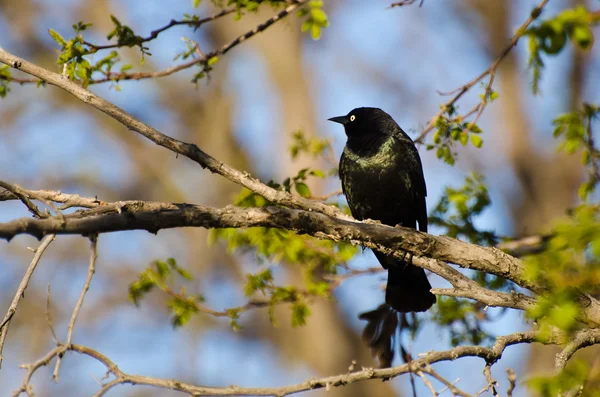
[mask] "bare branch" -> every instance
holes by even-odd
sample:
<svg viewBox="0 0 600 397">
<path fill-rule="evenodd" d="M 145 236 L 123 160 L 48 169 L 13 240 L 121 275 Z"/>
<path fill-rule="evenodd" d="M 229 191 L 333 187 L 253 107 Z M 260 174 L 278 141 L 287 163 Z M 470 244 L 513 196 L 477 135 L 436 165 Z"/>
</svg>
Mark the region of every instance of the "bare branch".
<svg viewBox="0 0 600 397">
<path fill-rule="evenodd" d="M 97 237 L 93 235 L 90 239 L 91 244 L 90 251 L 90 258 L 87 276 L 79 297 L 72 314 L 67 330 L 67 339 L 64 346 L 65 350 L 71 345 L 75 323 L 90 285 L 93 276 L 95 272 L 95 265 L 97 257 Z M 62 358 L 62 354 L 59 353 L 53 374 L 53 378 L 57 383 L 59 379 L 59 370 Z"/>
<path fill-rule="evenodd" d="M 77 194 L 66 194 L 59 191 L 37 190 L 29 190 L 20 188 L 21 195 L 31 200 L 41 198 L 45 200 L 65 204 L 57 209 L 60 210 L 64 210 L 72 207 L 93 208 L 100 206 L 103 202 L 97 199 L 82 197 Z M 6 201 L 19 199 L 20 198 L 9 190 L 0 191 L 0 201 Z M 0 181 L 3 185 L 7 183 Z"/>
<path fill-rule="evenodd" d="M 51 289 L 50 284 L 48 284 L 47 289 L 47 293 L 46 308 L 45 312 L 47 324 L 55 342 L 57 345 L 60 344 L 56 333 L 54 329 L 52 318 L 50 310 L 51 293 Z"/>
<path fill-rule="evenodd" d="M 0 187 L 4 188 L 5 190 L 9 192 L 15 197 L 21 201 L 35 217 L 40 218 L 44 218 L 48 215 L 40 211 L 38 207 L 33 204 L 30 200 L 27 194 L 21 190 L 18 186 L 14 185 L 1 181 L 0 182 Z"/>
<path fill-rule="evenodd" d="M 507 397 L 512 397 L 512 394 L 516 386 L 516 380 L 517 380 L 515 372 L 511 368 L 507 368 L 506 370 L 509 383 L 509 386 L 507 390 Z"/>
<path fill-rule="evenodd" d="M 469 394 L 456 387 L 454 383 L 450 382 L 439 374 L 429 366 L 422 371 L 428 374 L 437 380 L 445 386 L 445 389 L 448 389 L 455 396 L 467 397 L 471 397 Z M 439 394 L 441 393 L 436 393 Z"/>
<path fill-rule="evenodd" d="M 274 189 L 254 178 L 247 173 L 233 168 L 214 158 L 201 150 L 195 145 L 176 140 L 137 120 L 125 111 L 73 82 L 56 73 L 51 72 L 6 52 L 0 48 L 0 61 L 14 68 L 40 78 L 64 90 L 78 98 L 87 104 L 101 111 L 160 146 L 187 157 L 196 162 L 204 168 L 208 168 L 211 172 L 216 173 L 237 184 L 245 187 L 274 203 L 293 208 L 302 208 L 312 211 L 316 211 L 343 219 L 352 219 L 336 208 L 317 201 L 309 200 Z"/>
<path fill-rule="evenodd" d="M 11 320 L 17 310 L 18 305 L 21 298 L 24 297 L 24 293 L 41 257 L 46 249 L 55 238 L 55 234 L 49 234 L 42 242 L 39 247 L 35 250 L 35 254 L 24 275 L 6 314 L 0 325 L 0 369 L 1 367 L 3 358 L 2 353 L 3 347 Z"/>
<path fill-rule="evenodd" d="M 128 374 L 120 370 L 116 364 L 104 355 L 87 347 L 73 344 L 56 347 L 35 363 L 23 366 L 27 371 L 24 383 L 13 395 L 17 396 L 23 392 L 31 392 L 30 380 L 34 372 L 41 367 L 49 364 L 53 358 L 66 351 L 72 351 L 89 356 L 102 363 L 115 379 L 104 384 L 96 396 L 101 396 L 114 386 L 121 384 L 145 385 L 165 389 L 178 391 L 196 396 L 272 396 L 281 397 L 301 392 L 322 388 L 340 387 L 351 383 L 373 379 L 391 379 L 403 374 L 422 372 L 429 373 L 430 366 L 435 363 L 445 361 L 453 361 L 462 357 L 478 357 L 485 360 L 489 367 L 500 359 L 506 347 L 517 344 L 539 342 L 546 344 L 560 344 L 565 336 L 558 334 L 552 334 L 548 339 L 538 340 L 538 332 L 531 331 L 498 337 L 493 347 L 489 348 L 478 346 L 461 346 L 444 351 L 426 353 L 420 358 L 399 366 L 381 369 L 363 368 L 362 370 L 345 374 L 310 380 L 294 385 L 272 388 L 245 388 L 237 386 L 232 386 L 220 388 L 194 385 L 174 380 L 169 380 Z M 593 335 L 600 336 L 600 330 L 592 330 Z"/>
<path fill-rule="evenodd" d="M 585 347 L 600 343 L 600 334 L 597 329 L 586 329 L 588 330 L 583 330 L 577 333 L 564 348 L 560 353 L 558 353 L 555 359 L 555 372 L 558 373 L 564 369 L 568 361 L 576 351 Z"/>
</svg>

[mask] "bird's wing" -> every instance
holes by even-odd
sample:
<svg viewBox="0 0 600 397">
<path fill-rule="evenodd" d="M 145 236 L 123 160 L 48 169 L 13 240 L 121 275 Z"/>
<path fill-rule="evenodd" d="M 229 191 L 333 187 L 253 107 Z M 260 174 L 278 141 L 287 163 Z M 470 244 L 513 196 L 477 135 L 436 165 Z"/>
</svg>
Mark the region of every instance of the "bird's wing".
<svg viewBox="0 0 600 397">
<path fill-rule="evenodd" d="M 356 205 L 353 195 L 353 191 L 348 188 L 347 178 L 348 176 L 346 172 L 349 166 L 348 161 L 349 161 L 344 152 L 340 158 L 339 169 L 339 175 L 341 182 L 343 192 L 345 196 L 352 215 L 355 219 L 361 220 L 362 216 Z"/>
<path fill-rule="evenodd" d="M 420 231 L 427 232 L 428 225 L 426 201 L 427 192 L 425 179 L 424 177 L 422 163 L 417 149 L 410 137 L 400 129 L 400 133 L 393 135 L 405 147 L 406 156 L 413 157 L 407 160 L 407 163 L 417 165 L 408 169 L 407 169 L 414 188 L 412 191 L 414 195 L 415 211 L 415 217 L 418 223 L 418 227 Z"/>
</svg>

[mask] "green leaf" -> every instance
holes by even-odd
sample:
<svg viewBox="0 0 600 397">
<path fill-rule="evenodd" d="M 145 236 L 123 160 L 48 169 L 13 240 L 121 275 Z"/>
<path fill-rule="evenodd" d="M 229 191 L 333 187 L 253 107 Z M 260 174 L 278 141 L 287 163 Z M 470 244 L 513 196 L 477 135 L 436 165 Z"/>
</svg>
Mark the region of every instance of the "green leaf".
<svg viewBox="0 0 600 397">
<path fill-rule="evenodd" d="M 313 23 L 310 29 L 310 34 L 314 41 L 315 40 L 319 40 L 321 37 L 321 27 L 315 23 Z"/>
<path fill-rule="evenodd" d="M 589 25 L 578 24 L 574 26 L 571 35 L 571 39 L 574 44 L 581 49 L 585 50 L 590 49 L 593 44 L 594 38 L 593 33 Z"/>
<path fill-rule="evenodd" d="M 319 8 L 313 8 L 310 13 L 311 13 L 311 17 L 314 23 L 318 24 L 320 26 L 327 26 L 328 22 L 326 13 L 321 9 Z"/>
<path fill-rule="evenodd" d="M 295 184 L 295 189 L 297 193 L 301 196 L 306 198 L 311 196 L 311 193 L 309 188 L 305 183 L 301 182 Z"/>
<path fill-rule="evenodd" d="M 312 26 L 313 24 L 311 20 L 306 20 L 301 26 L 301 32 L 305 32 L 309 30 Z"/>
<path fill-rule="evenodd" d="M 306 324 L 306 319 L 310 314 L 310 310 L 306 304 L 302 302 L 297 301 L 292 304 L 292 316 L 291 321 L 292 327 L 302 326 Z"/>
<path fill-rule="evenodd" d="M 57 32 L 53 29 L 48 29 L 48 31 L 50 35 L 54 40 L 55 41 L 64 48 L 67 44 L 66 40 Z"/>
<path fill-rule="evenodd" d="M 471 134 L 470 137 L 471 141 L 474 147 L 481 148 L 483 144 L 483 140 L 482 139 L 479 135 Z"/>
<path fill-rule="evenodd" d="M 312 175 L 321 178 L 325 178 L 325 173 L 321 170 L 319 170 L 315 169 L 310 171 L 310 175 Z"/>
<path fill-rule="evenodd" d="M 192 6 L 193 8 L 197 8 L 200 5 L 201 1 L 202 0 L 192 0 Z"/>
<path fill-rule="evenodd" d="M 214 56 L 210 58 L 207 63 L 208 66 L 212 66 L 216 64 L 219 60 L 220 59 L 216 56 Z"/>
<path fill-rule="evenodd" d="M 122 25 L 120 21 L 113 15 L 111 13 L 110 18 L 112 20 L 113 24 L 117 26 L 117 27 L 121 27 Z"/>
</svg>

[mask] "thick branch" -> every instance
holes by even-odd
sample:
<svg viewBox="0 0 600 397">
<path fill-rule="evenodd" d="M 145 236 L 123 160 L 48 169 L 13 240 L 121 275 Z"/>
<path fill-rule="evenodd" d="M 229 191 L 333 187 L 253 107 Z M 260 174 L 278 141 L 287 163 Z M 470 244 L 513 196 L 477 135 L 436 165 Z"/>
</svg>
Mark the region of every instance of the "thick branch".
<svg viewBox="0 0 600 397">
<path fill-rule="evenodd" d="M 479 246 L 444 236 L 434 236 L 408 228 L 395 228 L 376 223 L 340 219 L 314 212 L 276 207 L 248 208 L 229 206 L 219 209 L 198 205 L 134 201 L 118 202 L 60 217 L 51 217 L 43 219 L 22 218 L 0 225 L 0 238 L 10 239 L 18 234 L 30 234 L 39 238 L 49 234 L 79 234 L 83 235 L 130 230 L 146 230 L 155 234 L 161 229 L 180 227 L 195 227 L 214 228 L 275 227 L 334 241 L 347 241 L 401 257 L 407 252 L 413 255 L 414 264 L 432 271 L 451 281 L 461 295 L 467 297 L 477 296 L 478 300 L 490 305 L 507 306 L 525 309 L 534 302 L 524 295 L 489 292 L 485 295 L 480 294 L 476 284 L 449 266 L 442 266 L 442 262 L 454 263 L 464 268 L 481 271 L 508 279 L 539 294 L 546 292 L 526 278 L 524 266 L 521 261 L 496 248 Z M 600 324 L 600 303 L 592 297 L 585 296 L 581 320 L 589 323 Z"/>
<path fill-rule="evenodd" d="M 240 171 L 225 164 L 199 149 L 196 145 L 187 143 L 174 139 L 139 121 L 123 110 L 93 93 L 85 89 L 61 75 L 44 69 L 6 52 L 0 47 L 0 62 L 39 78 L 68 92 L 81 100 L 85 103 L 101 111 L 160 146 L 187 157 L 196 162 L 204 168 L 208 168 L 211 172 L 216 173 L 239 185 L 243 186 L 272 202 L 289 207 L 321 212 L 328 215 L 346 219 L 351 219 L 336 208 L 319 202 L 302 198 L 271 188 L 245 172 Z"/>
</svg>

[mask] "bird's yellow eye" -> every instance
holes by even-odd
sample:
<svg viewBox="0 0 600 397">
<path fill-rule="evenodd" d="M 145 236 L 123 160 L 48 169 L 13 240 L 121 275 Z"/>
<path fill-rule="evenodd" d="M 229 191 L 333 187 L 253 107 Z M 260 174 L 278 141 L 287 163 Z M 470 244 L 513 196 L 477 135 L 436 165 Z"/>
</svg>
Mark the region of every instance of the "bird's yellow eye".
<svg viewBox="0 0 600 397">
<path fill-rule="evenodd" d="M 356 118 L 356 116 L 355 115 L 351 115 L 350 117 L 350 121 L 353 122 Z"/>
</svg>

